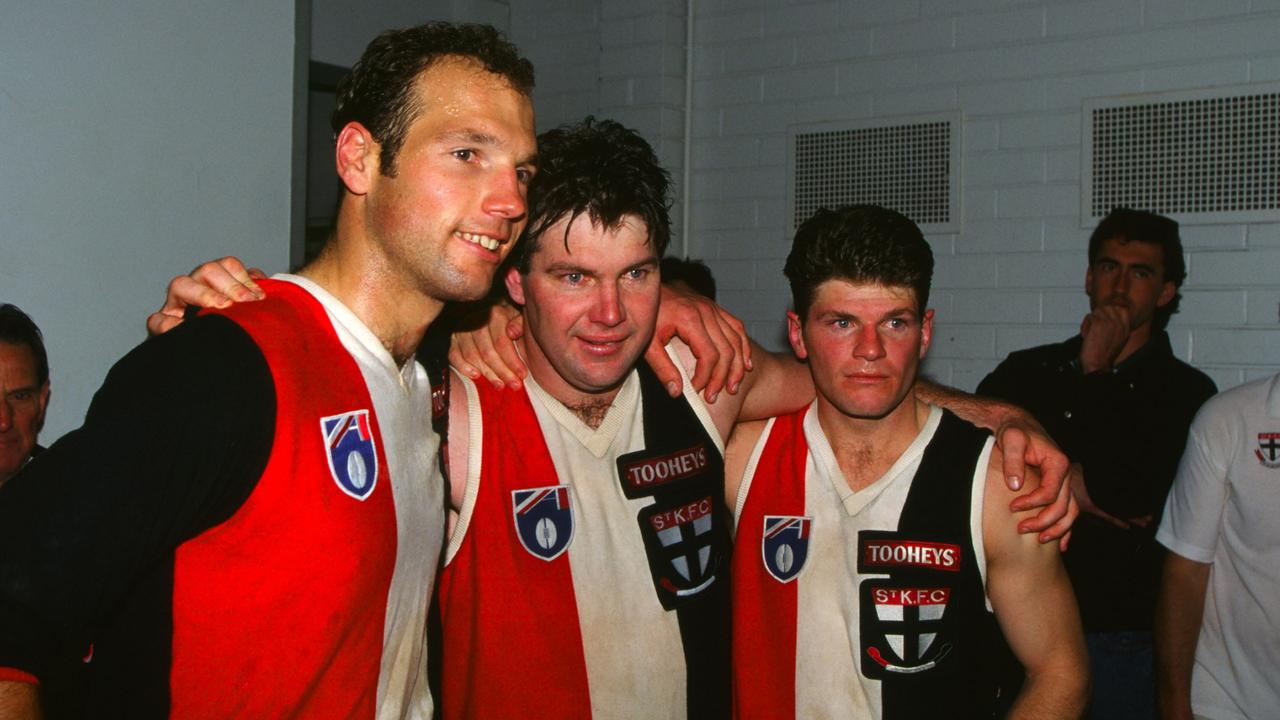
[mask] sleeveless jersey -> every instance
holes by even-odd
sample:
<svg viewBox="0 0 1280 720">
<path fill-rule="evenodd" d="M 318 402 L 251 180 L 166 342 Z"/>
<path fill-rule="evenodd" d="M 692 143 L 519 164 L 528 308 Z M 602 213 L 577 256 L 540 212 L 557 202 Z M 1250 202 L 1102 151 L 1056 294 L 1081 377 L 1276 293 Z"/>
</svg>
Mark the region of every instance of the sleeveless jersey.
<svg viewBox="0 0 1280 720">
<path fill-rule="evenodd" d="M 332 296 L 303 278 L 261 282 L 268 298 L 219 311 L 240 325 L 257 342 L 269 364 L 277 396 L 277 421 L 268 465 L 244 505 L 229 519 L 177 547 L 173 586 L 172 717 L 237 717 L 430 718 L 432 710 L 422 658 L 426 605 L 444 533 L 443 480 L 433 469 L 437 441 L 430 430 L 428 385 L 420 365 L 397 368 L 375 336 Z"/>
<path fill-rule="evenodd" d="M 737 501 L 737 550 L 734 563 L 734 691 L 736 716 L 746 718 L 866 717 L 872 718 L 989 717 L 1011 688 L 998 689 L 994 678 L 1007 672 L 1009 657 L 985 596 L 985 557 L 982 541 L 982 508 L 991 436 L 934 406 L 920 433 L 884 476 L 855 493 L 848 485 L 817 419 L 816 403 L 806 410 L 770 420 L 748 463 Z"/>
<path fill-rule="evenodd" d="M 469 412 L 469 453 L 465 495 L 441 575 L 440 596 L 445 654 L 442 669 L 441 707 L 445 718 L 540 717 L 727 717 L 729 710 L 729 513 L 723 502 L 722 446 L 711 419 L 694 394 L 673 401 L 645 365 L 627 378 L 599 428 L 592 430 L 529 378 L 523 392 L 497 390 L 462 379 Z"/>
</svg>

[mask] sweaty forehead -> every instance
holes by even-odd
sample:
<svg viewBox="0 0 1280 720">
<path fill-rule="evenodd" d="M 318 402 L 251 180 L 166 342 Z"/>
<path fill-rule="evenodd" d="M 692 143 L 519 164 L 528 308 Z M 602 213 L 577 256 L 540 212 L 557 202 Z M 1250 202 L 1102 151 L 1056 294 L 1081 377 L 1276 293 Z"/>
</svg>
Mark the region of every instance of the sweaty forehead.
<svg viewBox="0 0 1280 720">
<path fill-rule="evenodd" d="M 472 128 L 473 133 L 488 134 L 499 128 L 514 133 L 512 138 L 497 138 L 522 145 L 518 150 L 532 155 L 536 149 L 532 99 L 517 89 L 504 77 L 486 70 L 478 61 L 461 56 L 447 56 L 437 60 L 421 71 L 415 80 L 413 100 L 418 118 L 425 118 L 437 125 Z"/>
<path fill-rule="evenodd" d="M 534 258 L 542 254 L 542 261 L 550 262 L 569 256 L 582 256 L 588 253 L 630 258 L 634 261 L 656 260 L 653 250 L 652 239 L 645 222 L 638 216 L 630 214 L 623 215 L 616 224 L 610 225 L 592 216 L 588 210 L 573 217 L 567 213 L 541 233 L 531 251 Z"/>
<path fill-rule="evenodd" d="M 814 305 L 831 303 L 838 304 L 848 304 L 852 303 L 865 304 L 873 303 L 879 305 L 906 305 L 914 309 L 917 303 L 915 290 L 909 286 L 887 285 L 878 282 L 843 278 L 832 278 L 818 285 L 814 293 Z"/>
<path fill-rule="evenodd" d="M 1133 240 L 1122 235 L 1104 240 L 1098 250 L 1098 258 L 1107 257 L 1113 259 L 1118 259 L 1133 263 L 1147 264 L 1156 267 L 1163 267 L 1164 248 L 1158 244 L 1137 240 Z"/>
</svg>

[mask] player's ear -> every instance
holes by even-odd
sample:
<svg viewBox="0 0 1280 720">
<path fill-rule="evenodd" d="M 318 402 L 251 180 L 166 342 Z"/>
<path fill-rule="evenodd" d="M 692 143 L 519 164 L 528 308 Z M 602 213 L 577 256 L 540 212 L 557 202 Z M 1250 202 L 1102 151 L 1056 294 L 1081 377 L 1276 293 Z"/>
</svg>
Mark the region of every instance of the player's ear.
<svg viewBox="0 0 1280 720">
<path fill-rule="evenodd" d="M 504 280 L 509 295 L 513 302 L 522 306 L 525 304 L 525 297 L 523 285 L 523 278 L 516 267 L 512 267 L 507 270 Z"/>
<path fill-rule="evenodd" d="M 807 359 L 807 351 L 804 344 L 801 321 L 798 315 L 793 311 L 787 311 L 787 321 L 788 337 L 791 346 L 796 357 L 802 360 Z"/>
<path fill-rule="evenodd" d="M 347 190 L 356 195 L 368 194 L 374 176 L 379 172 L 380 146 L 367 128 L 360 123 L 353 121 L 344 126 L 337 136 L 335 146 L 336 169 Z"/>
<path fill-rule="evenodd" d="M 1171 281 L 1164 281 L 1160 295 L 1157 301 L 1157 307 L 1164 307 L 1173 300 L 1177 293 L 1178 287 Z"/>
<path fill-rule="evenodd" d="M 934 313 L 934 309 L 927 309 L 921 321 L 921 344 L 919 356 L 922 360 L 927 353 L 931 342 Z"/>
</svg>

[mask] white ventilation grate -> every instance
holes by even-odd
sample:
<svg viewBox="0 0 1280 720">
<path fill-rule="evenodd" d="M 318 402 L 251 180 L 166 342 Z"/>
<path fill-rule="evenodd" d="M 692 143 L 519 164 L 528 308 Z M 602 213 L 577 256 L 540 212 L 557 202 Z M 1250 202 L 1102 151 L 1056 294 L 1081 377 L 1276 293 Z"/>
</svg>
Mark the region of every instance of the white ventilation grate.
<svg viewBox="0 0 1280 720">
<path fill-rule="evenodd" d="M 1089 226 L 1115 207 L 1124 206 L 1170 215 L 1187 224 L 1275 220 L 1280 209 L 1280 85 L 1254 86 L 1086 100 L 1082 201 L 1082 223 Z"/>
<path fill-rule="evenodd" d="M 792 231 L 821 207 L 831 208 L 851 204 L 874 204 L 892 208 L 911 218 L 927 232 L 946 232 L 958 229 L 958 174 L 959 168 L 958 115 L 910 117 L 796 127 L 790 130 L 791 161 L 790 166 L 789 218 Z"/>
</svg>

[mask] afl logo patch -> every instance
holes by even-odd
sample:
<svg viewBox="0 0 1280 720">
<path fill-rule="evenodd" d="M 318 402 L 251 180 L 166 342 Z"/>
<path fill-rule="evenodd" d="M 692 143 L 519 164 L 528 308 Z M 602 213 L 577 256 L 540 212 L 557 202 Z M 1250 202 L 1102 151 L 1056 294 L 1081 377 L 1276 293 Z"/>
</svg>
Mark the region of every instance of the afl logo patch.
<svg viewBox="0 0 1280 720">
<path fill-rule="evenodd" d="M 512 508 L 514 524 L 519 541 L 530 554 L 545 561 L 551 561 L 563 553 L 569 546 L 573 538 L 574 526 L 569 496 L 569 485 L 556 485 L 546 487 L 517 490 L 512 491 Z"/>
<path fill-rule="evenodd" d="M 766 571 L 779 582 L 786 583 L 798 576 L 805 564 L 811 531 L 812 517 L 784 516 L 765 516 L 762 543 L 762 551 L 763 561 Z"/>
<path fill-rule="evenodd" d="M 326 457 L 332 477 L 342 491 L 357 500 L 364 500 L 375 490 L 378 474 L 377 452 L 370 424 L 369 410 L 363 409 L 321 418 L 321 430 L 326 449 Z"/>
</svg>

